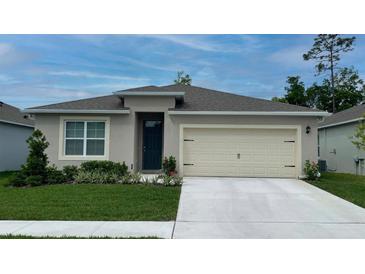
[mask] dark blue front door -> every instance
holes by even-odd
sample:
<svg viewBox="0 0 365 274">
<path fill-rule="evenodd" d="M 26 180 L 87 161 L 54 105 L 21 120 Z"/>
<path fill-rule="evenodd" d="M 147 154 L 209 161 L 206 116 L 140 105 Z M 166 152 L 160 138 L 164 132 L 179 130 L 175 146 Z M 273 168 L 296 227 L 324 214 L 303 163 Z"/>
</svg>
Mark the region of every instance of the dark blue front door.
<svg viewBox="0 0 365 274">
<path fill-rule="evenodd" d="M 145 120 L 147 121 L 143 121 L 143 170 L 156 170 L 161 169 L 162 155 L 162 121 L 151 121 Z"/>
</svg>

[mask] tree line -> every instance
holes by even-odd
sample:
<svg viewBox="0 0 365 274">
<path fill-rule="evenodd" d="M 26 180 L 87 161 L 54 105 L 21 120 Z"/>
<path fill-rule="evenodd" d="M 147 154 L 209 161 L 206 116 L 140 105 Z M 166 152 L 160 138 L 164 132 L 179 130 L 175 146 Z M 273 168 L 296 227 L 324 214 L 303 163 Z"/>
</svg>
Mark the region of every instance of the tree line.
<svg viewBox="0 0 365 274">
<path fill-rule="evenodd" d="M 343 54 L 352 50 L 356 37 L 342 37 L 337 34 L 320 34 L 314 39 L 314 43 L 312 47 L 308 52 L 303 54 L 303 61 L 314 60 L 316 64 L 315 66 L 316 76 L 324 74 L 326 78 L 320 83 L 313 83 L 310 87 L 305 87 L 304 83 L 299 76 L 289 76 L 286 81 L 287 85 L 285 88 L 286 94 L 282 97 L 273 97 L 272 101 L 287 103 L 306 107 L 315 108 L 333 113 L 347 109 L 360 103 L 364 100 L 365 90 L 364 82 L 360 77 L 357 70 L 353 66 L 349 67 L 340 67 L 339 63 Z"/>
</svg>

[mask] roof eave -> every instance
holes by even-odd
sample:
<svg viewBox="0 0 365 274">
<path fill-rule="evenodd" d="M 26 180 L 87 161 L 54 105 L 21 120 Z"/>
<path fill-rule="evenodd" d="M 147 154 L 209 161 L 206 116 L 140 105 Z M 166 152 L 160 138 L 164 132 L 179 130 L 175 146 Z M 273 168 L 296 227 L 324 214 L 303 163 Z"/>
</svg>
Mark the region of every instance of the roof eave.
<svg viewBox="0 0 365 274">
<path fill-rule="evenodd" d="M 345 121 L 330 124 L 326 125 L 320 126 L 317 128 L 320 129 L 331 127 L 347 124 L 360 121 L 364 120 L 364 118 L 355 118 L 357 119 L 353 119 Z"/>
<path fill-rule="evenodd" d="M 170 110 L 169 109 L 168 114 L 173 115 L 241 115 L 264 116 L 306 116 L 325 117 L 330 115 L 330 113 L 326 112 L 321 112 L 305 111 L 299 112 L 301 111 L 184 111 L 174 110 Z"/>
<path fill-rule="evenodd" d="M 0 119 L 0 123 L 1 122 L 14 125 L 27 127 L 34 128 L 34 125 L 27 124 L 16 122 L 5 120 Z"/>
<path fill-rule="evenodd" d="M 38 114 L 43 114 L 41 113 L 48 114 L 62 114 L 66 113 L 77 114 L 129 114 L 131 110 L 127 109 L 115 110 L 107 110 L 99 109 L 95 110 L 87 109 L 25 109 L 21 111 L 25 113 Z"/>
</svg>

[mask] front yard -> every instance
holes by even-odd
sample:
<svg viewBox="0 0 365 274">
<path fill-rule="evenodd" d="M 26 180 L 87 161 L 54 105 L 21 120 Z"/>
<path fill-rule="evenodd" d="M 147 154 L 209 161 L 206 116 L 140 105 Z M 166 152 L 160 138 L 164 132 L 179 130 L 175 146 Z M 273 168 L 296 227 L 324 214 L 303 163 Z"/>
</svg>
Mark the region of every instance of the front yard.
<svg viewBox="0 0 365 274">
<path fill-rule="evenodd" d="M 178 206 L 181 187 L 167 187 L 151 185 L 132 185 L 116 184 L 112 185 L 102 184 L 66 184 L 19 188 L 6 186 L 9 179 L 13 173 L 9 172 L 0 172 L 0 220 L 99 220 L 110 221 L 114 220 L 125 221 L 162 221 L 175 220 Z"/>
<path fill-rule="evenodd" d="M 308 182 L 313 185 L 331 193 L 342 198 L 359 206 L 365 208 L 365 176 L 358 176 L 350 174 L 332 173 L 324 173 L 318 181 L 312 182 Z"/>
</svg>

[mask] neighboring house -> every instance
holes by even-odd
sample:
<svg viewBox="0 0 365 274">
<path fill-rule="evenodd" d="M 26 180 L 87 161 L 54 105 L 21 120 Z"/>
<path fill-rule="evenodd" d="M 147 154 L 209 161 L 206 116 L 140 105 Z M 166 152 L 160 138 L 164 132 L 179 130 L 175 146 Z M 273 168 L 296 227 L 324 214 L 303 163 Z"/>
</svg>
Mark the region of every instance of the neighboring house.
<svg viewBox="0 0 365 274">
<path fill-rule="evenodd" d="M 65 165 L 76 164 L 86 160 L 99 159 L 125 162 L 132 171 L 153 172 L 160 170 L 162 157 L 173 155 L 176 159 L 179 174 L 185 176 L 235 176 L 270 177 L 301 177 L 305 160 L 317 160 L 317 126 L 319 117 L 326 116 L 328 113 L 303 107 L 280 103 L 192 86 L 170 85 L 168 86 L 149 86 L 115 92 L 111 95 L 31 108 L 26 111 L 35 115 L 36 127 L 45 133 L 50 145 L 47 151 L 50 161 L 60 167 Z"/>
<path fill-rule="evenodd" d="M 365 105 L 362 104 L 337 113 L 326 118 L 323 122 L 319 123 L 319 136 L 318 134 L 319 142 L 319 159 L 326 160 L 328 171 L 358 174 L 365 174 L 364 163 L 365 154 L 363 150 L 358 150 L 352 142 L 351 138 L 354 134 L 359 121 L 363 120 L 363 115 L 365 112 Z"/>
<path fill-rule="evenodd" d="M 34 121 L 25 114 L 20 112 L 18 108 L 11 106 L 0 101 L 0 171 L 9 170 L 18 170 L 21 165 L 25 163 L 28 153 L 28 148 L 26 140 L 32 133 L 34 126 Z"/>
</svg>

